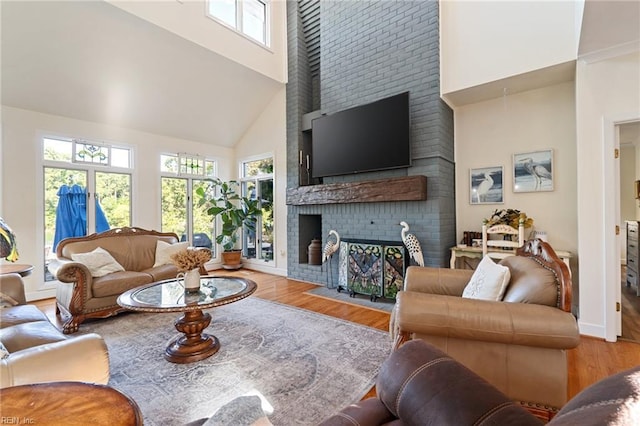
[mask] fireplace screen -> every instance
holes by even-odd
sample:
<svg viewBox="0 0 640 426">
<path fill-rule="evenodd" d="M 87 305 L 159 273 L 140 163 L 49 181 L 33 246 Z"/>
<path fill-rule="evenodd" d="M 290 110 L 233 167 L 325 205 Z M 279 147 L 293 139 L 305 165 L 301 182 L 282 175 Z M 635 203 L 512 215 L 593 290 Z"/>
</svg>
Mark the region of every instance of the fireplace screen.
<svg viewBox="0 0 640 426">
<path fill-rule="evenodd" d="M 395 299 L 397 292 L 402 289 L 406 266 L 404 260 L 409 258 L 405 246 L 400 242 L 356 240 L 343 240 L 340 245 L 339 264 L 339 280 L 338 291 L 346 290 L 353 297 L 358 294 L 369 295 L 374 302 L 378 297 Z"/>
</svg>

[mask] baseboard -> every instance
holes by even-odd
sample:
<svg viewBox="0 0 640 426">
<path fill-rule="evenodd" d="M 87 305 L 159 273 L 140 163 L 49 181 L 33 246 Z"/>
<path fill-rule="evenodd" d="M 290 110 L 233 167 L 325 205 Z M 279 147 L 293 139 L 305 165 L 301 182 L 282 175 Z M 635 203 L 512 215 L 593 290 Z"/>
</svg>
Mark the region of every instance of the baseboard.
<svg viewBox="0 0 640 426">
<path fill-rule="evenodd" d="M 586 323 L 578 320 L 578 325 L 580 334 L 583 335 L 605 339 L 606 335 L 606 330 L 602 325 L 598 325 Z"/>
</svg>

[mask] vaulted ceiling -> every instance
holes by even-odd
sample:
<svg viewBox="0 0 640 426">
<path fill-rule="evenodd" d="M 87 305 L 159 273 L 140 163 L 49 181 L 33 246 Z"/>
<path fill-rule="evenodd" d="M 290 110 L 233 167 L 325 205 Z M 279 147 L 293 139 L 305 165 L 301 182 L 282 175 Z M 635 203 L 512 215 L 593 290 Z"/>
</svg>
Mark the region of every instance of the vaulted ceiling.
<svg viewBox="0 0 640 426">
<path fill-rule="evenodd" d="M 3 105 L 88 121 L 112 125 L 189 140 L 225 146 L 234 146 L 283 85 L 273 80 L 102 1 L 59 2 L 55 1 L 1 1 L 1 97 Z"/>
</svg>

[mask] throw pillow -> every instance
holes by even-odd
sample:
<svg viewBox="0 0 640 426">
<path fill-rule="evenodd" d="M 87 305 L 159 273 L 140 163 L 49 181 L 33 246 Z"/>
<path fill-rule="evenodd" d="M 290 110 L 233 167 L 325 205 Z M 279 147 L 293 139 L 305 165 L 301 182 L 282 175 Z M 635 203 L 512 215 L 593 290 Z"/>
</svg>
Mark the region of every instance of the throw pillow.
<svg viewBox="0 0 640 426">
<path fill-rule="evenodd" d="M 483 258 L 474 272 L 469 282 L 463 292 L 462 297 L 467 298 L 498 301 L 502 299 L 506 288 L 510 280 L 510 271 L 507 267 L 497 264 L 487 255 Z"/>
<path fill-rule="evenodd" d="M 0 341 L 0 359 L 4 359 L 7 358 L 10 354 L 9 352 L 4 345 Z"/>
<path fill-rule="evenodd" d="M 243 396 L 236 398 L 223 406 L 214 413 L 202 426 L 225 426 L 229 425 L 240 426 L 268 426 L 273 424 L 268 419 L 263 411 L 260 397 L 254 395 L 249 396 Z"/>
<path fill-rule="evenodd" d="M 91 252 L 85 253 L 77 253 L 71 255 L 72 260 L 76 261 L 85 265 L 89 270 L 93 277 L 101 277 L 110 273 L 124 271 L 124 268 L 114 259 L 110 253 L 101 247 L 98 247 Z"/>
<path fill-rule="evenodd" d="M 172 264 L 171 256 L 179 251 L 187 249 L 189 244 L 188 242 L 183 242 L 172 244 L 162 241 L 158 240 L 156 246 L 155 262 L 153 267 L 155 267 L 167 264 Z"/>
</svg>

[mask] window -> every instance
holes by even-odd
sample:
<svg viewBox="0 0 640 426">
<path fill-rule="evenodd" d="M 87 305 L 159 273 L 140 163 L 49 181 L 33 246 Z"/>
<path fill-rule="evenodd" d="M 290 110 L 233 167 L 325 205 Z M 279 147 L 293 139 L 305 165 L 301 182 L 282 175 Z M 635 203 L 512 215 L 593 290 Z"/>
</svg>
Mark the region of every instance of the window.
<svg viewBox="0 0 640 426">
<path fill-rule="evenodd" d="M 209 0 L 207 3 L 207 16 L 222 22 L 258 42 L 264 45 L 268 45 L 268 27 L 267 29 L 268 4 L 266 0 Z"/>
<path fill-rule="evenodd" d="M 200 156 L 181 153 L 177 155 L 161 155 L 161 198 L 162 232 L 175 232 L 182 241 L 189 241 L 191 246 L 211 248 L 213 257 L 215 254 L 215 223 L 202 207 L 197 206 L 196 190 L 200 187 L 208 187 L 210 183 L 204 179 L 215 176 L 215 163 Z"/>
<path fill-rule="evenodd" d="M 54 257 L 57 245 L 63 238 L 87 235 L 96 232 L 101 232 L 116 227 L 131 226 L 132 150 L 127 147 L 76 139 L 43 137 L 43 165 L 44 213 L 45 281 L 51 281 L 55 279 L 46 269 L 48 262 Z"/>
<path fill-rule="evenodd" d="M 258 221 L 255 233 L 247 231 L 243 233 L 243 255 L 249 259 L 258 259 L 271 262 L 274 258 L 274 236 L 273 187 L 273 156 L 260 159 L 247 161 L 241 164 L 241 184 L 243 196 L 252 199 L 258 199 L 262 214 Z"/>
</svg>

